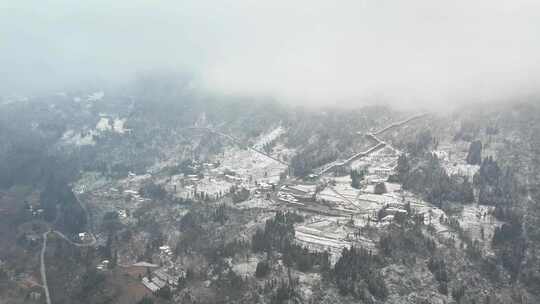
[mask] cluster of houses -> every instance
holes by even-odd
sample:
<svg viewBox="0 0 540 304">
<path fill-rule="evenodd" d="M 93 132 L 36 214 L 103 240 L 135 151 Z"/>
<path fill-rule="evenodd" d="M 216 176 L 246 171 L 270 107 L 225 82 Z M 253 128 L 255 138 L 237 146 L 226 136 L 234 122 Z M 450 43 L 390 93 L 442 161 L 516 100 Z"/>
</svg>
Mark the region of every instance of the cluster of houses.
<svg viewBox="0 0 540 304">
<path fill-rule="evenodd" d="M 167 256 L 171 256 L 172 254 L 172 252 L 170 246 L 166 245 L 162 246 L 159 247 L 159 248 L 161 256 L 162 255 Z"/>
<path fill-rule="evenodd" d="M 370 164 L 366 169 L 368 174 L 365 178 L 367 183 L 376 183 L 385 182 L 394 172 L 397 165 L 397 159 L 398 155 L 396 151 L 390 147 L 386 147 L 370 155 L 366 158 L 366 162 Z"/>
<path fill-rule="evenodd" d="M 103 261 L 99 263 L 96 267 L 96 269 L 102 271 L 106 270 L 109 266 L 110 262 L 109 260 L 103 260 Z"/>
<path fill-rule="evenodd" d="M 143 277 L 142 280 L 142 284 L 150 290 L 150 291 L 155 292 L 161 288 L 163 288 L 165 285 L 166 287 L 166 282 L 163 281 L 158 278 L 153 278 Z"/>
<path fill-rule="evenodd" d="M 296 204 L 303 205 L 303 203 L 300 203 L 298 199 L 293 196 L 292 194 L 285 192 L 280 191 L 277 195 L 278 200 L 279 200 L 286 203 L 292 204 Z"/>
<path fill-rule="evenodd" d="M 92 238 L 92 236 L 87 232 L 82 232 L 78 234 L 79 240 L 82 242 L 90 241 Z"/>
<path fill-rule="evenodd" d="M 257 198 L 264 197 L 269 198 L 271 191 L 275 190 L 276 183 L 269 181 L 266 177 L 267 173 L 265 171 L 264 177 L 259 180 L 254 180 L 253 176 L 239 174 L 225 166 L 218 168 L 214 167 L 217 165 L 210 163 L 204 163 L 199 166 L 204 167 L 204 174 L 196 175 L 186 175 L 182 174 L 173 175 L 165 187 L 166 190 L 173 193 L 176 197 L 185 198 L 200 198 L 212 200 L 216 200 L 230 192 L 233 187 L 247 189 L 253 197 Z"/>
<path fill-rule="evenodd" d="M 226 180 L 231 183 L 236 184 L 240 184 L 246 181 L 245 180 L 245 179 L 241 177 L 235 175 L 225 174 L 224 176 L 225 180 Z"/>
<path fill-rule="evenodd" d="M 117 211 L 118 215 L 120 219 L 126 219 L 128 216 L 128 211 L 124 209 L 121 209 Z"/>
<path fill-rule="evenodd" d="M 169 274 L 165 268 L 160 268 L 151 273 L 150 277 L 147 276 L 142 278 L 142 284 L 151 291 L 154 292 L 166 286 L 171 287 L 174 291 L 178 286 L 178 282 L 180 277 L 184 277 L 185 273 L 181 270 L 178 275 L 173 275 Z"/>
<path fill-rule="evenodd" d="M 28 206 L 28 211 L 33 215 L 31 216 L 37 217 L 42 215 L 44 211 L 44 209 L 38 208 L 40 209 L 36 209 L 31 205 Z"/>
<path fill-rule="evenodd" d="M 169 245 L 164 245 L 159 247 L 159 255 L 161 268 L 155 270 L 148 276 L 142 278 L 142 284 L 151 291 L 154 292 L 168 285 L 171 289 L 175 289 L 178 285 L 179 277 L 185 277 L 185 271 L 177 264 L 173 263 L 172 259 L 173 255 L 173 251 Z M 139 266 L 146 266 L 147 269 L 157 267 L 157 265 L 142 262 L 134 265 Z"/>
<path fill-rule="evenodd" d="M 141 196 L 137 190 L 128 189 L 123 191 L 124 195 L 129 198 L 140 202 L 142 202 L 145 200 Z M 113 187 L 112 189 L 114 189 Z"/>
<path fill-rule="evenodd" d="M 384 217 L 380 218 L 380 222 L 384 223 L 388 223 L 392 222 L 397 214 L 406 214 L 407 212 L 406 210 L 400 207 L 392 206 L 385 206 L 381 209 L 384 211 Z M 378 217 L 374 217 L 373 220 L 377 221 Z"/>
<path fill-rule="evenodd" d="M 315 196 L 316 189 L 316 185 L 305 185 L 300 184 L 296 185 L 286 185 L 281 188 L 277 195 L 278 199 L 283 202 L 291 204 L 304 205 L 302 202 L 313 200 Z"/>
</svg>

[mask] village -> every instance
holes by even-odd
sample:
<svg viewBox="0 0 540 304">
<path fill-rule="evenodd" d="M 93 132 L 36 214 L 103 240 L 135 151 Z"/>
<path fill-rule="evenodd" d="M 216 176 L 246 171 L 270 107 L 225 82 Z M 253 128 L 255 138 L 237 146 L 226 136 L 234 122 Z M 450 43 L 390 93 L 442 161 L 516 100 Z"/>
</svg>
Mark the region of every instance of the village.
<svg viewBox="0 0 540 304">
<path fill-rule="evenodd" d="M 539 1 L 323 1 L 11 1 L 2 6 L 0 106 L 0 304 L 529 304 L 540 303 L 540 7 Z"/>
<path fill-rule="evenodd" d="M 136 210 L 148 204 L 153 204 L 153 199 L 140 192 L 144 185 L 150 182 L 160 186 L 171 197 L 182 201 L 191 200 L 199 204 L 221 204 L 234 193 L 231 204 L 234 208 L 267 211 L 272 212 L 278 210 L 293 211 L 303 216 L 304 221 L 295 225 L 296 242 L 314 251 L 329 251 L 331 263 L 335 263 L 344 249 L 352 246 L 376 250 L 377 239 L 361 232 L 367 227 L 381 229 L 390 224 L 398 214 L 407 213 L 407 208 L 411 208 L 424 216 L 426 224 L 432 225 L 440 237 L 455 238 L 450 229 L 439 220 L 445 216 L 443 211 L 423 201 L 411 193 L 402 189 L 400 184 L 388 182 L 389 177 L 394 174 L 398 157 L 402 152 L 377 137 L 381 132 L 364 134 L 366 138 L 374 143 L 372 148 L 354 155 L 347 159 L 322 166 L 304 179 L 293 178 L 285 161 L 295 152 L 275 143 L 272 149 L 264 150 L 266 145 L 270 145 L 287 131 L 279 126 L 260 137 L 251 148 L 243 148 L 234 143 L 223 152 L 205 161 L 194 160 L 187 164 L 184 172 L 170 175 L 154 172 L 138 175 L 130 173 L 126 178 L 115 181 L 108 180 L 89 174 L 75 187 L 76 191 L 94 211 L 99 213 L 116 212 L 121 222 L 126 224 L 133 223 Z M 159 255 L 150 263 L 136 260 L 130 256 L 119 257 L 120 264 L 146 269 L 140 277 L 141 282 L 149 291 L 154 292 L 165 286 L 176 289 L 180 278 L 184 277 L 186 269 L 173 258 L 174 232 L 167 238 L 172 241 L 159 247 Z M 462 161 L 450 158 L 451 152 L 447 150 L 433 151 L 446 165 L 448 171 L 472 176 L 478 168 L 467 165 Z M 487 234 L 492 233 L 492 223 L 478 224 L 478 214 L 485 214 L 489 211 L 482 207 L 468 206 L 466 213 L 471 215 L 462 218 L 463 226 L 478 235 L 480 226 L 487 228 Z M 104 260 L 95 267 L 101 271 L 105 271 L 110 261 Z M 351 171 L 361 173 L 361 180 L 354 185 Z M 246 276 L 245 269 L 240 265 L 232 265 Z M 105 241 L 105 236 L 98 234 L 97 239 L 102 245 Z M 82 242 L 88 237 L 88 233 L 82 232 L 79 236 Z M 182 217 L 186 212 L 180 208 L 175 216 Z M 255 266 L 251 260 L 249 269 Z"/>
<path fill-rule="evenodd" d="M 93 169 L 83 170 L 69 186 L 75 198 L 74 203 L 87 220 L 84 228 L 67 231 L 44 221 L 47 206 L 42 205 L 38 192 L 25 198 L 26 210 L 30 220 L 39 224 L 19 228 L 20 242 L 39 251 L 40 272 L 30 275 L 28 280 L 45 282 L 32 290 L 31 299 L 49 302 L 48 287 L 53 291 L 52 299 L 58 298 L 58 286 L 47 282 L 47 273 L 55 273 L 57 266 L 51 256 L 60 249 L 73 248 L 82 252 L 83 263 L 109 284 L 124 286 L 140 300 L 147 296 L 157 301 L 169 289 L 176 303 L 191 299 L 216 299 L 214 293 L 236 275 L 251 289 L 276 288 L 276 281 L 298 279 L 298 289 L 303 299 L 311 299 L 312 293 L 323 281 L 322 265 L 315 262 L 306 270 L 295 260 L 292 268 L 286 264 L 284 252 L 277 248 L 257 250 L 252 247 L 257 232 L 271 230 L 266 226 L 281 214 L 291 216 L 293 234 L 286 234 L 295 250 L 313 259 L 323 256 L 333 270 L 348 249 L 361 248 L 374 255 L 386 255 L 380 239 L 408 228 L 422 218 L 421 234 L 444 248 L 469 248 L 472 243 L 485 259 L 496 260 L 498 253 L 491 240 L 506 222 L 495 217 L 495 206 L 468 201 L 435 202 L 397 178 L 401 157 L 413 157 L 408 143 L 413 143 L 423 131 L 423 114 L 407 118 L 385 117 L 378 119 L 376 124 L 369 124 L 343 132 L 325 132 L 324 128 L 312 133 L 298 132 L 280 121 L 249 134 L 211 122 L 202 115 L 193 126 L 185 125 L 180 128 L 151 130 L 139 139 L 144 142 L 150 134 L 165 133 L 173 137 L 162 147 L 158 138 L 141 158 L 123 157 L 107 147 L 96 162 L 88 163 Z M 126 139 L 137 135 L 139 130 L 126 113 L 112 114 L 99 111 L 96 119 L 80 130 L 69 128 L 61 135 L 57 148 L 72 151 L 88 149 L 98 151 L 114 137 Z M 459 181 L 465 180 L 471 183 L 478 177 L 481 165 L 467 161 L 471 143 L 437 133 L 438 138 L 413 162 L 418 168 L 433 158 L 437 159 L 436 169 Z M 497 157 L 497 146 L 486 144 L 481 152 L 484 157 Z M 266 263 L 270 268 L 265 276 L 257 276 L 258 268 Z M 290 143 L 303 135 L 306 139 L 297 145 Z M 308 169 L 300 173 L 296 170 L 305 162 Z M 137 151 L 130 145 L 124 153 Z M 318 137 L 326 138 L 321 146 Z"/>
</svg>

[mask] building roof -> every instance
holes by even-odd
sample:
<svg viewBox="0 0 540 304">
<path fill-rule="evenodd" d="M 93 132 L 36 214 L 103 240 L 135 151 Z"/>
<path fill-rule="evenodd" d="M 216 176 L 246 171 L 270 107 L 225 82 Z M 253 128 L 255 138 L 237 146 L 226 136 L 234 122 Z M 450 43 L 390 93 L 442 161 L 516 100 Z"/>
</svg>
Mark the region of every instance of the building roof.
<svg viewBox="0 0 540 304">
<path fill-rule="evenodd" d="M 142 267 L 146 267 L 155 268 L 159 267 L 158 265 L 146 262 L 139 262 L 134 264 L 131 266 Z"/>
<path fill-rule="evenodd" d="M 151 281 L 146 277 L 145 276 L 142 280 L 142 284 L 146 287 L 153 292 L 157 291 L 159 288 L 155 283 Z"/>
</svg>

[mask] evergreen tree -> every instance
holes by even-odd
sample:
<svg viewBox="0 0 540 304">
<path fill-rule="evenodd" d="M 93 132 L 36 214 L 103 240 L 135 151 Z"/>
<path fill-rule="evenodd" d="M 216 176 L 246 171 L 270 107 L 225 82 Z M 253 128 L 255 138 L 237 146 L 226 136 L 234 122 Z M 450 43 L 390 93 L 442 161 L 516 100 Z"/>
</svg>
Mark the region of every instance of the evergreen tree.
<svg viewBox="0 0 540 304">
<path fill-rule="evenodd" d="M 186 281 L 186 277 L 184 275 L 180 275 L 178 278 L 177 285 L 179 290 L 181 290 L 185 288 L 187 282 Z"/>
<path fill-rule="evenodd" d="M 136 303 L 139 304 L 152 304 L 154 303 L 152 299 L 146 296 L 144 296 L 141 300 Z"/>
<path fill-rule="evenodd" d="M 364 174 L 365 174 L 363 170 L 359 171 L 355 170 L 351 170 L 350 172 L 351 182 L 351 187 L 358 189 L 360 188 L 360 183 L 364 178 Z"/>
<path fill-rule="evenodd" d="M 473 165 L 480 165 L 482 161 L 482 145 L 481 141 L 477 140 L 478 141 L 473 141 L 470 145 L 467 157 L 466 158 L 467 163 Z"/>
<path fill-rule="evenodd" d="M 407 157 L 404 153 L 399 156 L 397 164 L 397 173 L 399 181 L 403 182 L 407 177 L 409 173 L 410 169 L 410 165 Z"/>
<path fill-rule="evenodd" d="M 464 285 L 460 285 L 460 286 L 453 288 L 452 293 L 452 298 L 459 304 L 460 304 L 465 294 L 465 287 Z"/>
<path fill-rule="evenodd" d="M 377 183 L 374 188 L 374 193 L 377 194 L 383 194 L 387 192 L 386 186 L 384 182 L 380 182 L 382 183 Z"/>
<path fill-rule="evenodd" d="M 267 261 L 261 261 L 257 263 L 257 265 L 255 275 L 256 277 L 260 278 L 266 276 L 270 271 L 270 267 Z"/>
<path fill-rule="evenodd" d="M 384 281 L 376 268 L 381 262 L 378 256 L 374 255 L 370 251 L 360 248 L 351 247 L 350 249 L 344 248 L 341 255 L 334 268 L 334 274 L 337 286 L 339 290 L 342 294 L 351 294 L 359 299 L 368 300 L 368 292 L 377 299 L 384 300 L 388 295 L 388 291 Z"/>
<path fill-rule="evenodd" d="M 116 250 L 115 250 L 109 263 L 108 268 L 113 269 L 117 266 L 118 260 L 118 254 Z"/>
<path fill-rule="evenodd" d="M 161 288 L 156 291 L 156 296 L 163 299 L 168 300 L 172 299 L 172 292 L 169 286 L 167 285 Z"/>
</svg>

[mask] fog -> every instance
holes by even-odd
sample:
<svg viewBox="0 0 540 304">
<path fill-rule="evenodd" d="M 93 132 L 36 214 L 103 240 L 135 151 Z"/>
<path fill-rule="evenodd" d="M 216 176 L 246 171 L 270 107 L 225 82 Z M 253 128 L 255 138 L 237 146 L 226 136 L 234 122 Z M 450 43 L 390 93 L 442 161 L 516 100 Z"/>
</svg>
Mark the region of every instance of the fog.
<svg viewBox="0 0 540 304">
<path fill-rule="evenodd" d="M 356 106 L 364 103 L 383 102 L 407 107 L 413 105 L 439 107 L 481 101 L 516 100 L 538 92 L 540 81 L 540 2 L 533 0 L 457 0 L 453 1 L 425 0 L 400 1 L 396 0 L 319 1 L 201 0 L 115 0 L 74 1 L 62 0 L 20 1 L 0 0 L 0 94 L 25 93 L 66 89 L 94 84 L 123 85 L 140 72 L 155 69 L 165 69 L 190 74 L 195 87 L 220 94 L 248 96 L 270 96 L 282 102 L 306 105 L 337 105 Z"/>
</svg>

